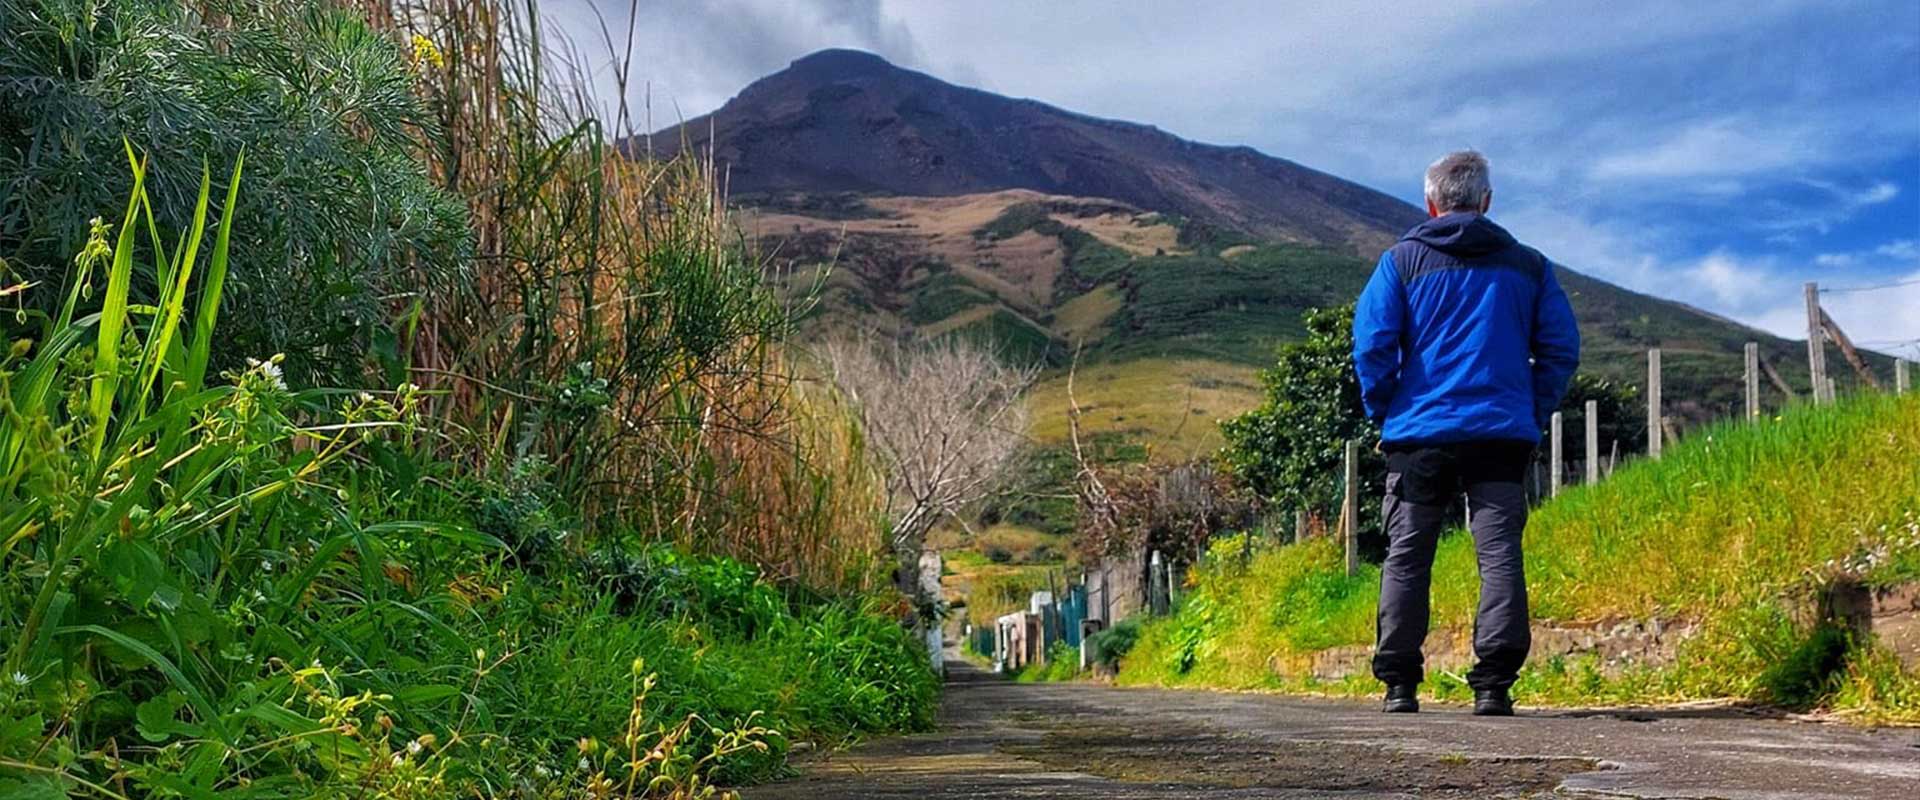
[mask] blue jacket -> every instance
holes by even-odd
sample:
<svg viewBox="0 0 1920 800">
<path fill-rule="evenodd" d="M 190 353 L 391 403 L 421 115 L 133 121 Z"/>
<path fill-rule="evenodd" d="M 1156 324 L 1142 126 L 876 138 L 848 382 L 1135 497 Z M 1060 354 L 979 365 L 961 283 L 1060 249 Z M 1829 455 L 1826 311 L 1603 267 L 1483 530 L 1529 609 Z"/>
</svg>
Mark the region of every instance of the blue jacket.
<svg viewBox="0 0 1920 800">
<path fill-rule="evenodd" d="M 1382 425 L 1382 443 L 1419 445 L 1481 440 L 1514 440 L 1537 443 L 1550 414 L 1558 408 L 1579 360 L 1580 338 L 1569 301 L 1558 283 L 1551 262 L 1481 214 L 1454 213 L 1428 220 L 1412 229 L 1384 254 L 1358 301 L 1354 321 L 1354 359 L 1366 413 Z"/>
</svg>

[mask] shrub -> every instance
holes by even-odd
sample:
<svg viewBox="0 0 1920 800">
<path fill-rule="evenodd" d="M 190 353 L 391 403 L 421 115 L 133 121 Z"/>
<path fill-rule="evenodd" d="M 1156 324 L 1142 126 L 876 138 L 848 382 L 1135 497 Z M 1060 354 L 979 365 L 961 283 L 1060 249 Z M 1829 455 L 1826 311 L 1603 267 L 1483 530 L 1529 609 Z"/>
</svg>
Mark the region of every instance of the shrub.
<svg viewBox="0 0 1920 800">
<path fill-rule="evenodd" d="M 147 0 L 101 3 L 64 0 L 0 0 L 0 146 L 0 255 L 31 280 L 56 283 L 68 259 L 88 238 L 85 221 L 119 200 L 123 137 L 138 143 L 161 164 L 232 163 L 247 148 L 247 186 L 231 208 L 233 270 L 222 293 L 228 323 L 213 355 L 216 369 L 237 366 L 246 355 L 284 353 L 283 370 L 299 385 L 345 380 L 356 374 L 373 333 L 397 313 L 391 297 L 461 286 L 468 234 L 464 210 L 454 198 L 436 189 L 412 153 L 433 120 L 413 90 L 419 77 L 399 46 L 352 15 L 319 0 L 214 1 L 192 4 Z M 146 190 L 157 225 L 174 231 L 190 228 L 197 187 L 189 173 L 164 171 L 151 176 Z M 52 295 L 36 295 L 50 311 Z"/>
<path fill-rule="evenodd" d="M 1121 660 L 1130 652 L 1140 636 L 1141 621 L 1136 617 L 1130 617 L 1116 623 L 1111 627 L 1093 634 L 1088 640 L 1091 662 L 1108 670 L 1117 671 L 1120 667 Z"/>
</svg>

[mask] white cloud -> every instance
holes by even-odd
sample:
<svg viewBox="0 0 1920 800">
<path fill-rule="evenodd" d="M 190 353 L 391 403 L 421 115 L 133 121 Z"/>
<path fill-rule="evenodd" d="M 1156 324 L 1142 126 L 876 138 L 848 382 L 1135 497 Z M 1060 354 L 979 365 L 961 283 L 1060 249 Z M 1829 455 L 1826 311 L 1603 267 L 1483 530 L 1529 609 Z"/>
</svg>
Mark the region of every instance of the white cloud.
<svg viewBox="0 0 1920 800">
<path fill-rule="evenodd" d="M 1764 302 L 1778 290 L 1770 285 L 1768 270 L 1745 261 L 1724 250 L 1716 250 L 1686 269 L 1685 277 L 1713 296 L 1719 306 L 1725 308 L 1751 307 L 1755 302 Z"/>
<path fill-rule="evenodd" d="M 1920 340 L 1920 241 L 1897 239 L 1869 249 L 1821 254 L 1811 264 L 1770 255 L 1744 255 L 1723 247 L 1698 257 L 1665 257 L 1676 245 L 1674 232 L 1658 228 L 1642 229 L 1550 209 L 1534 207 L 1513 210 L 1501 219 L 1519 238 L 1539 248 L 1556 262 L 1633 290 L 1686 302 L 1787 338 L 1804 338 L 1806 319 L 1801 285 L 1811 279 L 1830 289 L 1821 300 L 1831 316 L 1862 346 L 1888 348 L 1890 343 Z"/>
<path fill-rule="evenodd" d="M 636 117 L 650 99 L 655 128 L 712 111 L 754 80 L 782 69 L 791 61 L 821 48 L 842 47 L 864 48 L 905 66 L 919 65 L 925 55 L 913 32 L 878 0 L 653 0 L 637 4 L 638 16 L 632 20 L 631 72 L 628 77 L 628 101 Z M 547 0 L 539 5 L 552 34 L 573 42 L 588 66 L 600 101 L 611 106 L 618 101 L 618 85 L 607 39 L 616 53 L 626 54 L 629 11 L 637 6 L 626 0 Z M 648 120 L 636 119 L 635 127 L 647 128 Z"/>
<path fill-rule="evenodd" d="M 1899 188 L 1896 184 L 1886 181 L 1881 181 L 1862 191 L 1851 196 L 1850 201 L 1862 207 L 1881 204 L 1890 201 L 1899 195 Z"/>
<path fill-rule="evenodd" d="M 1669 232 L 1656 228 L 1633 229 L 1617 224 L 1605 223 L 1552 206 L 1526 206 L 1504 211 L 1496 206 L 1492 215 L 1523 241 L 1538 248 L 1553 261 L 1638 291 L 1654 292 L 1665 280 L 1666 265 L 1653 254 L 1667 248 L 1671 238 Z"/>
<path fill-rule="evenodd" d="M 1774 172 L 1786 167 L 1801 165 L 1824 155 L 1804 131 L 1769 126 L 1754 120 L 1728 117 L 1690 123 L 1649 147 L 1609 155 L 1595 161 L 1588 173 L 1595 180 L 1661 180 L 1737 176 Z"/>
<path fill-rule="evenodd" d="M 1878 255 L 1893 259 L 1920 262 L 1920 242 L 1912 239 L 1902 239 L 1893 241 L 1875 248 L 1874 252 Z"/>
<path fill-rule="evenodd" d="M 1888 267 L 1900 268 L 1908 264 L 1920 265 L 1920 241 L 1909 239 L 1894 240 L 1865 251 L 1851 251 L 1820 253 L 1814 257 L 1815 264 L 1833 271 L 1860 269 L 1884 270 Z"/>
</svg>

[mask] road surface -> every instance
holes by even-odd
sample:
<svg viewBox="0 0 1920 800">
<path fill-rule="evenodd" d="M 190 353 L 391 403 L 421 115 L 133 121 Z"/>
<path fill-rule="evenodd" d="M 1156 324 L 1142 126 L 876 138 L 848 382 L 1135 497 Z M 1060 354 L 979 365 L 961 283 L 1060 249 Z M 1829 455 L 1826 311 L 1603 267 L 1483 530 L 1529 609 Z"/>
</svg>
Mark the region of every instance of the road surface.
<svg viewBox="0 0 1920 800">
<path fill-rule="evenodd" d="M 942 798 L 1461 798 L 1510 797 L 1783 798 L 1920 798 L 1920 729 L 1870 730 L 1776 718 L 1734 709 L 1569 712 L 1526 710 L 1511 719 L 1474 718 L 1461 706 L 1431 706 L 1417 716 L 1379 714 L 1371 704 L 1238 693 L 1128 689 L 1085 684 L 1012 684 L 962 662 L 948 661 L 951 672 L 937 732 L 875 741 L 803 762 L 796 779 L 743 790 L 745 800 L 852 798 L 931 800 Z"/>
</svg>

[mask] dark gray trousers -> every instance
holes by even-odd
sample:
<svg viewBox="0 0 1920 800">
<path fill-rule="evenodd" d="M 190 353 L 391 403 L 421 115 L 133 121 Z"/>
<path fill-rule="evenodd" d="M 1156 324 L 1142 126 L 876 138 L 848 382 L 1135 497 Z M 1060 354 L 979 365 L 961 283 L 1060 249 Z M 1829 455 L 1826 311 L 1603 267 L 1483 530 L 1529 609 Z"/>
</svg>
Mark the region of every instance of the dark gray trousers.
<svg viewBox="0 0 1920 800">
<path fill-rule="evenodd" d="M 1470 527 L 1475 542 L 1481 586 L 1473 642 L 1477 662 L 1466 678 L 1475 690 L 1510 688 L 1531 646 L 1528 605 L 1522 554 L 1522 535 L 1528 514 L 1526 492 L 1518 481 L 1460 481 L 1468 500 Z M 1375 677 L 1390 685 L 1418 683 L 1425 678 L 1422 648 L 1429 631 L 1431 574 L 1438 538 L 1451 522 L 1450 507 L 1442 502 L 1411 503 L 1400 485 L 1408 476 L 1390 471 L 1384 505 L 1389 552 L 1383 565 L 1378 617 L 1378 636 L 1372 664 Z"/>
</svg>

